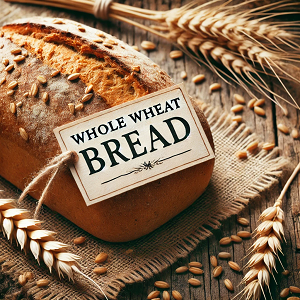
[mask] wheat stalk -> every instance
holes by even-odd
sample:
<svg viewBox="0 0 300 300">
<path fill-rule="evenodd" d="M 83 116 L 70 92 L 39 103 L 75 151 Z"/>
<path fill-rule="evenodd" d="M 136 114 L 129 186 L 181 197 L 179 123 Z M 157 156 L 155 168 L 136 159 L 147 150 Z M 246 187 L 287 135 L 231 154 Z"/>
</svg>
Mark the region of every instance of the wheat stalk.
<svg viewBox="0 0 300 300">
<path fill-rule="evenodd" d="M 215 0 L 200 5 L 198 0 L 181 7 L 167 11 L 158 11 L 143 9 L 113 2 L 109 7 L 109 11 L 105 13 L 111 18 L 122 21 L 148 31 L 172 42 L 184 51 L 198 63 L 204 63 L 220 76 L 224 80 L 230 79 L 244 87 L 253 98 L 254 96 L 250 89 L 256 89 L 281 107 L 280 99 L 289 103 L 300 110 L 300 107 L 284 84 L 282 79 L 288 79 L 300 83 L 284 66 L 284 62 L 290 63 L 299 62 L 300 54 L 300 47 L 295 41 L 300 37 L 291 30 L 297 30 L 300 24 L 296 22 L 277 22 L 268 20 L 277 16 L 288 15 L 292 13 L 291 11 L 278 12 L 277 9 L 294 9 L 300 5 L 298 2 L 283 0 L 251 9 L 248 8 L 249 4 L 253 4 L 256 0 L 245 1 L 237 5 L 230 5 L 230 0 L 225 3 L 221 0 Z M 71 8 L 75 10 L 93 14 L 96 0 L 45 0 L 43 4 L 67 9 Z M 289 100 L 275 93 L 258 73 L 263 73 L 275 77 L 280 85 L 284 88 L 290 99 Z M 40 0 L 7 0 L 5 1 L 37 4 L 41 4 Z M 131 19 L 136 18 L 150 21 L 152 25 L 146 26 Z"/>
<path fill-rule="evenodd" d="M 0 199 L 0 226 L 2 229 L 4 236 L 10 241 L 15 240 L 21 249 L 26 253 L 30 251 L 40 265 L 40 260 L 44 261 L 45 265 L 49 268 L 50 274 L 54 268 L 57 272 L 60 278 L 67 274 L 68 279 L 74 281 L 74 274 L 77 273 L 83 276 L 93 283 L 102 293 L 105 297 L 108 300 L 108 299 L 99 285 L 86 275 L 80 271 L 80 267 L 78 263 L 80 256 L 67 252 L 69 245 L 56 241 L 54 237 L 56 233 L 52 231 L 41 229 L 41 221 L 29 218 L 29 211 L 23 209 L 17 208 L 15 199 Z"/>
<path fill-rule="evenodd" d="M 259 300 L 262 293 L 265 299 L 266 299 L 264 291 L 266 287 L 271 295 L 269 285 L 272 275 L 276 283 L 276 281 L 272 271 L 276 271 L 276 261 L 278 260 L 284 269 L 279 256 L 282 253 L 281 242 L 285 241 L 283 225 L 284 219 L 284 213 L 281 207 L 283 198 L 287 190 L 300 168 L 300 163 L 299 163 L 285 185 L 280 195 L 273 206 L 268 208 L 263 211 L 259 218 L 261 224 L 255 229 L 257 239 L 252 245 L 250 253 L 254 253 L 249 260 L 245 267 L 250 269 L 244 277 L 241 283 L 246 284 L 245 288 L 233 298 L 239 297 L 248 299 Z"/>
</svg>

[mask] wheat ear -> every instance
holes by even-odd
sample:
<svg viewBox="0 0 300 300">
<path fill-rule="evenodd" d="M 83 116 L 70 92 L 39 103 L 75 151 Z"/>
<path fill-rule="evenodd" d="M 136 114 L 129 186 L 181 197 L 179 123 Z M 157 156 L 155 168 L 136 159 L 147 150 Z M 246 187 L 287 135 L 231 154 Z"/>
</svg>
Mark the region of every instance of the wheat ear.
<svg viewBox="0 0 300 300">
<path fill-rule="evenodd" d="M 234 298 L 241 295 L 241 298 L 259 300 L 262 293 L 266 300 L 265 289 L 267 288 L 271 296 L 269 285 L 271 277 L 272 275 L 274 279 L 273 271 L 277 272 L 276 267 L 276 261 L 278 260 L 284 269 L 279 256 L 281 252 L 283 255 L 281 244 L 285 240 L 283 227 L 284 213 L 281 207 L 283 198 L 287 190 L 300 168 L 300 163 L 299 163 L 285 185 L 280 195 L 273 206 L 268 208 L 261 213 L 259 220 L 261 223 L 256 229 L 256 240 L 250 249 L 250 253 L 254 253 L 249 260 L 245 267 L 250 268 L 244 277 L 241 283 L 246 284 L 245 288 L 238 294 Z"/>
<path fill-rule="evenodd" d="M 0 199 L 0 223 L 4 236 L 10 241 L 15 240 L 22 250 L 26 252 L 30 251 L 39 264 L 41 259 L 46 265 L 51 273 L 54 268 L 57 272 L 60 278 L 67 274 L 68 279 L 74 281 L 74 273 L 77 273 L 83 276 L 93 283 L 101 292 L 107 300 L 109 300 L 99 285 L 86 275 L 80 271 L 80 267 L 77 261 L 81 258 L 73 253 L 66 252 L 69 246 L 66 244 L 56 241 L 54 237 L 56 233 L 52 231 L 41 229 L 41 221 L 29 218 L 29 211 L 23 209 L 17 208 L 15 199 Z"/>
</svg>

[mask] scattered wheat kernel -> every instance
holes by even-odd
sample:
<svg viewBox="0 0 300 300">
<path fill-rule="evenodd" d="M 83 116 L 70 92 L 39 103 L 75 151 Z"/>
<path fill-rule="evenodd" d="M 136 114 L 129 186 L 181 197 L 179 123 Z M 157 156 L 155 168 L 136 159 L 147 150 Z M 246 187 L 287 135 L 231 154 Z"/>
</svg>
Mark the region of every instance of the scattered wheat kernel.
<svg viewBox="0 0 300 300">
<path fill-rule="evenodd" d="M 182 79 L 186 79 L 187 78 L 187 74 L 186 71 L 181 71 L 180 75 Z"/>
<path fill-rule="evenodd" d="M 163 291 L 163 300 L 170 300 L 170 293 L 169 295 L 168 291 Z"/>
<path fill-rule="evenodd" d="M 176 300 L 182 300 L 183 299 L 182 296 L 178 291 L 174 290 L 173 289 L 172 294 L 173 298 Z"/>
<path fill-rule="evenodd" d="M 220 245 L 222 246 L 229 245 L 231 242 L 231 238 L 229 237 L 223 237 L 219 242 Z"/>
<path fill-rule="evenodd" d="M 191 277 L 188 281 L 189 284 L 193 286 L 200 286 L 201 284 L 201 283 L 198 279 L 192 278 Z"/>
<path fill-rule="evenodd" d="M 213 91 L 217 91 L 221 89 L 221 84 L 217 83 L 212 83 L 214 84 L 211 84 L 209 88 L 211 94 Z"/>
<path fill-rule="evenodd" d="M 8 90 L 7 93 L 7 95 L 12 96 L 14 94 L 15 90 Z"/>
<path fill-rule="evenodd" d="M 149 50 L 153 50 L 157 47 L 156 46 L 153 42 L 147 41 L 142 41 L 141 46 L 143 49 L 149 51 Z"/>
<path fill-rule="evenodd" d="M 230 259 L 231 258 L 231 254 L 227 252 L 221 252 L 218 254 L 218 258 L 225 259 Z"/>
<path fill-rule="evenodd" d="M 74 73 L 68 76 L 68 80 L 72 81 L 77 79 L 80 75 L 80 73 Z"/>
<path fill-rule="evenodd" d="M 35 97 L 37 95 L 38 91 L 38 85 L 35 83 L 33 83 L 31 87 L 30 94 L 31 96 Z"/>
<path fill-rule="evenodd" d="M 105 34 L 103 32 L 99 32 L 95 34 L 100 37 L 104 37 L 105 39 Z"/>
<path fill-rule="evenodd" d="M 16 105 L 18 108 L 22 107 L 23 103 L 24 102 L 20 101 L 16 103 Z"/>
<path fill-rule="evenodd" d="M 251 237 L 251 233 L 247 231 L 240 231 L 236 234 L 240 237 L 243 238 L 250 238 Z"/>
<path fill-rule="evenodd" d="M 36 280 L 36 285 L 39 287 L 44 287 L 49 285 L 50 281 L 46 279 L 41 279 L 37 281 Z"/>
<path fill-rule="evenodd" d="M 34 274 L 32 272 L 28 271 L 23 274 L 26 279 L 29 280 L 33 279 L 34 278 Z"/>
<path fill-rule="evenodd" d="M 9 89 L 14 89 L 18 84 L 18 82 L 17 81 L 13 81 L 9 83 L 7 87 Z"/>
<path fill-rule="evenodd" d="M 247 157 L 247 152 L 243 150 L 239 151 L 237 151 L 235 155 L 236 155 L 237 158 L 242 159 L 246 159 Z"/>
<path fill-rule="evenodd" d="M 300 135 L 299 130 L 295 128 L 293 128 L 291 134 L 291 136 L 295 139 L 299 139 Z"/>
<path fill-rule="evenodd" d="M 21 53 L 22 50 L 20 48 L 16 48 L 11 50 L 11 54 L 15 54 L 13 55 Z"/>
<path fill-rule="evenodd" d="M 15 114 L 16 112 L 16 104 L 14 103 L 10 103 L 10 110 L 12 114 Z"/>
<path fill-rule="evenodd" d="M 240 104 L 245 104 L 245 100 L 244 97 L 238 94 L 234 94 L 234 98 L 237 103 Z"/>
<path fill-rule="evenodd" d="M 25 92 L 23 95 L 24 97 L 28 97 L 29 96 L 29 92 Z"/>
<path fill-rule="evenodd" d="M 49 98 L 49 96 L 48 92 L 44 92 L 42 96 L 42 100 L 45 104 L 48 100 Z"/>
<path fill-rule="evenodd" d="M 99 43 L 103 43 L 104 40 L 103 39 L 99 37 L 99 38 L 94 39 L 93 42 Z"/>
<path fill-rule="evenodd" d="M 288 288 L 283 289 L 280 293 L 280 297 L 282 298 L 285 298 L 289 295 L 290 291 L 290 289 Z"/>
<path fill-rule="evenodd" d="M 85 242 L 86 238 L 82 236 L 75 238 L 73 241 L 74 244 L 77 245 L 83 244 Z"/>
<path fill-rule="evenodd" d="M 213 267 L 217 267 L 218 266 L 218 262 L 216 256 L 211 256 L 210 259 L 211 264 Z"/>
<path fill-rule="evenodd" d="M 240 225 L 245 226 L 249 226 L 249 221 L 245 218 L 240 217 L 236 219 L 238 220 L 237 221 Z"/>
<path fill-rule="evenodd" d="M 27 283 L 27 279 L 26 278 L 24 275 L 25 274 L 20 274 L 22 275 L 19 275 L 18 279 L 18 283 L 22 286 L 23 286 Z"/>
<path fill-rule="evenodd" d="M 251 152 L 255 150 L 256 148 L 257 150 L 258 145 L 258 141 L 254 141 L 249 144 L 248 145 L 246 148 L 247 151 Z"/>
<path fill-rule="evenodd" d="M 38 77 L 37 75 L 37 79 L 40 83 L 45 84 L 47 81 L 46 77 L 42 75 L 39 75 Z"/>
<path fill-rule="evenodd" d="M 215 277 L 215 278 L 219 276 L 221 275 L 219 274 L 221 274 L 223 269 L 222 268 L 221 266 L 218 266 L 214 268 L 213 273 L 213 277 Z"/>
<path fill-rule="evenodd" d="M 230 261 L 228 263 L 229 267 L 235 271 L 240 272 L 241 268 L 240 267 L 236 262 Z"/>
<path fill-rule="evenodd" d="M 242 111 L 244 108 L 244 106 L 240 104 L 236 104 L 238 105 L 233 105 L 235 106 L 231 107 L 231 111 L 235 113 L 238 112 Z"/>
<path fill-rule="evenodd" d="M 286 299 L 288 300 L 300 300 L 300 298 L 298 297 L 293 296 L 288 298 Z"/>
<path fill-rule="evenodd" d="M 85 94 L 89 94 L 92 90 L 93 89 L 93 85 L 91 84 L 89 85 L 85 88 Z"/>
<path fill-rule="evenodd" d="M 78 103 L 80 104 L 75 105 L 75 111 L 79 111 L 83 110 L 84 107 L 83 103 Z"/>
<path fill-rule="evenodd" d="M 0 85 L 2 85 L 6 80 L 6 78 L 4 76 L 1 80 L 0 78 Z"/>
<path fill-rule="evenodd" d="M 251 99 L 248 103 L 247 105 L 251 110 L 253 108 L 255 103 L 256 103 L 257 99 L 253 98 L 255 99 Z"/>
<path fill-rule="evenodd" d="M 170 287 L 168 283 L 163 281 L 156 281 L 154 284 L 155 287 L 163 289 L 168 289 Z"/>
<path fill-rule="evenodd" d="M 108 258 L 108 254 L 104 252 L 102 252 L 98 254 L 95 259 L 95 263 L 101 263 L 105 262 Z"/>
<path fill-rule="evenodd" d="M 4 46 L 4 44 L 1 44 L 0 47 L 1 50 Z"/>
<path fill-rule="evenodd" d="M 105 267 L 98 267 L 94 268 L 93 272 L 98 275 L 104 274 L 107 273 L 107 268 Z"/>
<path fill-rule="evenodd" d="M 200 83 L 201 82 L 205 79 L 205 75 L 203 74 L 199 74 L 197 75 L 192 78 L 192 82 L 196 84 L 196 83 Z"/>
<path fill-rule="evenodd" d="M 78 26 L 78 30 L 82 32 L 85 32 L 86 30 L 84 27 L 80 26 Z"/>
<path fill-rule="evenodd" d="M 229 279 L 225 279 L 224 282 L 224 283 L 226 287 L 229 291 L 234 291 L 234 288 L 232 283 Z"/>
<path fill-rule="evenodd" d="M 68 106 L 71 113 L 72 114 L 76 113 L 75 112 L 75 104 L 73 103 L 69 103 Z"/>
<path fill-rule="evenodd" d="M 288 134 L 290 130 L 289 129 L 287 126 L 281 123 L 277 125 L 278 130 L 279 130 L 285 134 Z"/>
<path fill-rule="evenodd" d="M 287 276 L 291 273 L 287 270 L 285 270 L 281 273 L 285 276 Z"/>
<path fill-rule="evenodd" d="M 131 46 L 134 50 L 139 51 L 140 51 L 138 47 L 139 46 L 134 45 L 132 46 Z"/>
<path fill-rule="evenodd" d="M 5 71 L 9 72 L 10 71 L 15 67 L 13 66 L 15 65 L 12 64 L 8 65 L 5 69 Z"/>
<path fill-rule="evenodd" d="M 188 263 L 189 267 L 194 267 L 201 268 L 202 266 L 203 265 L 199 262 L 193 261 L 194 262 L 190 262 L 189 265 Z"/>
<path fill-rule="evenodd" d="M 190 267 L 189 270 L 189 272 L 196 275 L 200 275 L 203 274 L 203 270 L 199 268 L 195 267 Z"/>
<path fill-rule="evenodd" d="M 26 141 L 28 140 L 28 135 L 25 129 L 21 127 L 19 129 L 20 136 Z"/>
<path fill-rule="evenodd" d="M 132 69 L 132 71 L 136 72 L 140 72 L 140 66 L 133 66 Z"/>
<path fill-rule="evenodd" d="M 182 57 L 183 56 L 183 52 L 179 50 L 173 50 L 175 51 L 171 51 L 169 55 L 171 59 L 178 59 Z"/>
<path fill-rule="evenodd" d="M 180 267 L 179 267 L 174 271 L 178 274 L 180 274 L 185 272 L 188 271 L 188 267 L 186 266 L 182 266 Z"/>
<path fill-rule="evenodd" d="M 261 99 L 257 100 L 254 104 L 254 107 L 263 106 L 265 103 L 265 99 Z"/>
<path fill-rule="evenodd" d="M 51 77 L 55 77 L 56 76 L 61 72 L 57 70 L 56 70 L 54 71 L 50 74 Z"/>
<path fill-rule="evenodd" d="M 256 106 L 254 106 L 254 111 L 257 115 L 261 116 L 265 116 L 265 110 L 263 108 Z"/>
<path fill-rule="evenodd" d="M 2 61 L 2 62 L 6 67 L 9 63 L 9 60 L 7 58 L 3 58 Z"/>
<path fill-rule="evenodd" d="M 66 24 L 61 20 L 53 20 L 52 23 L 55 24 Z"/>
<path fill-rule="evenodd" d="M 265 143 L 262 145 L 262 149 L 268 151 L 272 150 L 275 146 L 275 144 L 273 143 Z"/>
<path fill-rule="evenodd" d="M 242 241 L 242 240 L 239 236 L 235 235 L 231 235 L 231 240 L 236 243 L 241 243 Z"/>
<path fill-rule="evenodd" d="M 299 294 L 300 292 L 300 288 L 299 288 L 295 286 L 290 286 L 289 289 L 291 293 L 295 293 Z"/>
<path fill-rule="evenodd" d="M 158 297 L 160 295 L 160 291 L 153 291 L 149 293 L 147 297 L 147 299 L 152 299 Z"/>
<path fill-rule="evenodd" d="M 244 120 L 242 120 L 242 116 L 238 115 L 236 115 L 232 117 L 232 121 L 235 122 L 240 123 Z"/>
<path fill-rule="evenodd" d="M 23 55 L 20 55 L 16 56 L 13 60 L 18 63 L 19 62 L 23 61 L 26 57 Z"/>
<path fill-rule="evenodd" d="M 85 94 L 80 101 L 81 102 L 83 103 L 88 101 L 92 98 L 93 94 L 94 93 L 88 93 L 90 94 Z"/>
</svg>

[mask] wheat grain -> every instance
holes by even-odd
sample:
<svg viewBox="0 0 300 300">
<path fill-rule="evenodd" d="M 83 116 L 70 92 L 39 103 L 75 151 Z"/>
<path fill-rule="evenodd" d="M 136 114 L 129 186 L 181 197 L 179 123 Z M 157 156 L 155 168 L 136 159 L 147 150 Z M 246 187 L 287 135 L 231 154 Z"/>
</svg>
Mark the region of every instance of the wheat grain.
<svg viewBox="0 0 300 300">
<path fill-rule="evenodd" d="M 156 298 L 160 295 L 160 291 L 153 291 L 149 293 L 147 297 L 147 299 L 151 299 Z"/>
<path fill-rule="evenodd" d="M 101 263 L 105 262 L 108 258 L 108 254 L 104 252 L 102 252 L 98 254 L 95 259 L 95 263 Z"/>
<path fill-rule="evenodd" d="M 185 272 L 188 271 L 188 267 L 186 266 L 182 266 L 180 267 L 179 267 L 174 271 L 178 274 L 180 274 Z"/>
</svg>

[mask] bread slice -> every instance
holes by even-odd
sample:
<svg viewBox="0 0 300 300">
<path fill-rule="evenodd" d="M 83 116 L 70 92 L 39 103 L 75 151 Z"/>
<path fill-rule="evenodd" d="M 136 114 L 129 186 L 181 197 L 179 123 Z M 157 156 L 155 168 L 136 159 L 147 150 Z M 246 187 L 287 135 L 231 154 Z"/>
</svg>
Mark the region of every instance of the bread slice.
<svg viewBox="0 0 300 300">
<path fill-rule="evenodd" d="M 67 123 L 173 85 L 171 78 L 153 62 L 146 57 L 118 39 L 98 30 L 70 20 L 37 17 L 29 19 L 22 19 L 1 28 L 0 41 L 0 81 L 0 149 L 0 175 L 21 189 L 31 180 L 35 173 L 41 169 L 49 159 L 61 153 L 58 143 L 53 132 L 54 128 Z M 88 232 L 104 240 L 116 242 L 133 240 L 152 231 L 176 215 L 191 204 L 205 189 L 210 179 L 215 161 L 211 160 L 179 172 L 96 204 L 87 207 L 68 168 L 59 173 L 51 190 L 51 196 L 44 203 L 51 209 L 58 212 Z M 85 90 L 89 85 L 93 86 L 93 96 L 89 101 L 84 103 L 84 108 L 74 114 L 70 112 L 68 103 L 77 104 L 85 94 Z M 212 147 L 213 143 L 208 124 L 201 111 L 196 111 Z M 32 195 L 38 200 L 44 185 L 43 182 Z M 76 80 L 69 80 L 69 75 L 80 73 Z M 17 82 L 16 87 L 12 88 L 13 82 Z M 13 107 L 17 104 L 16 113 Z"/>
</svg>

